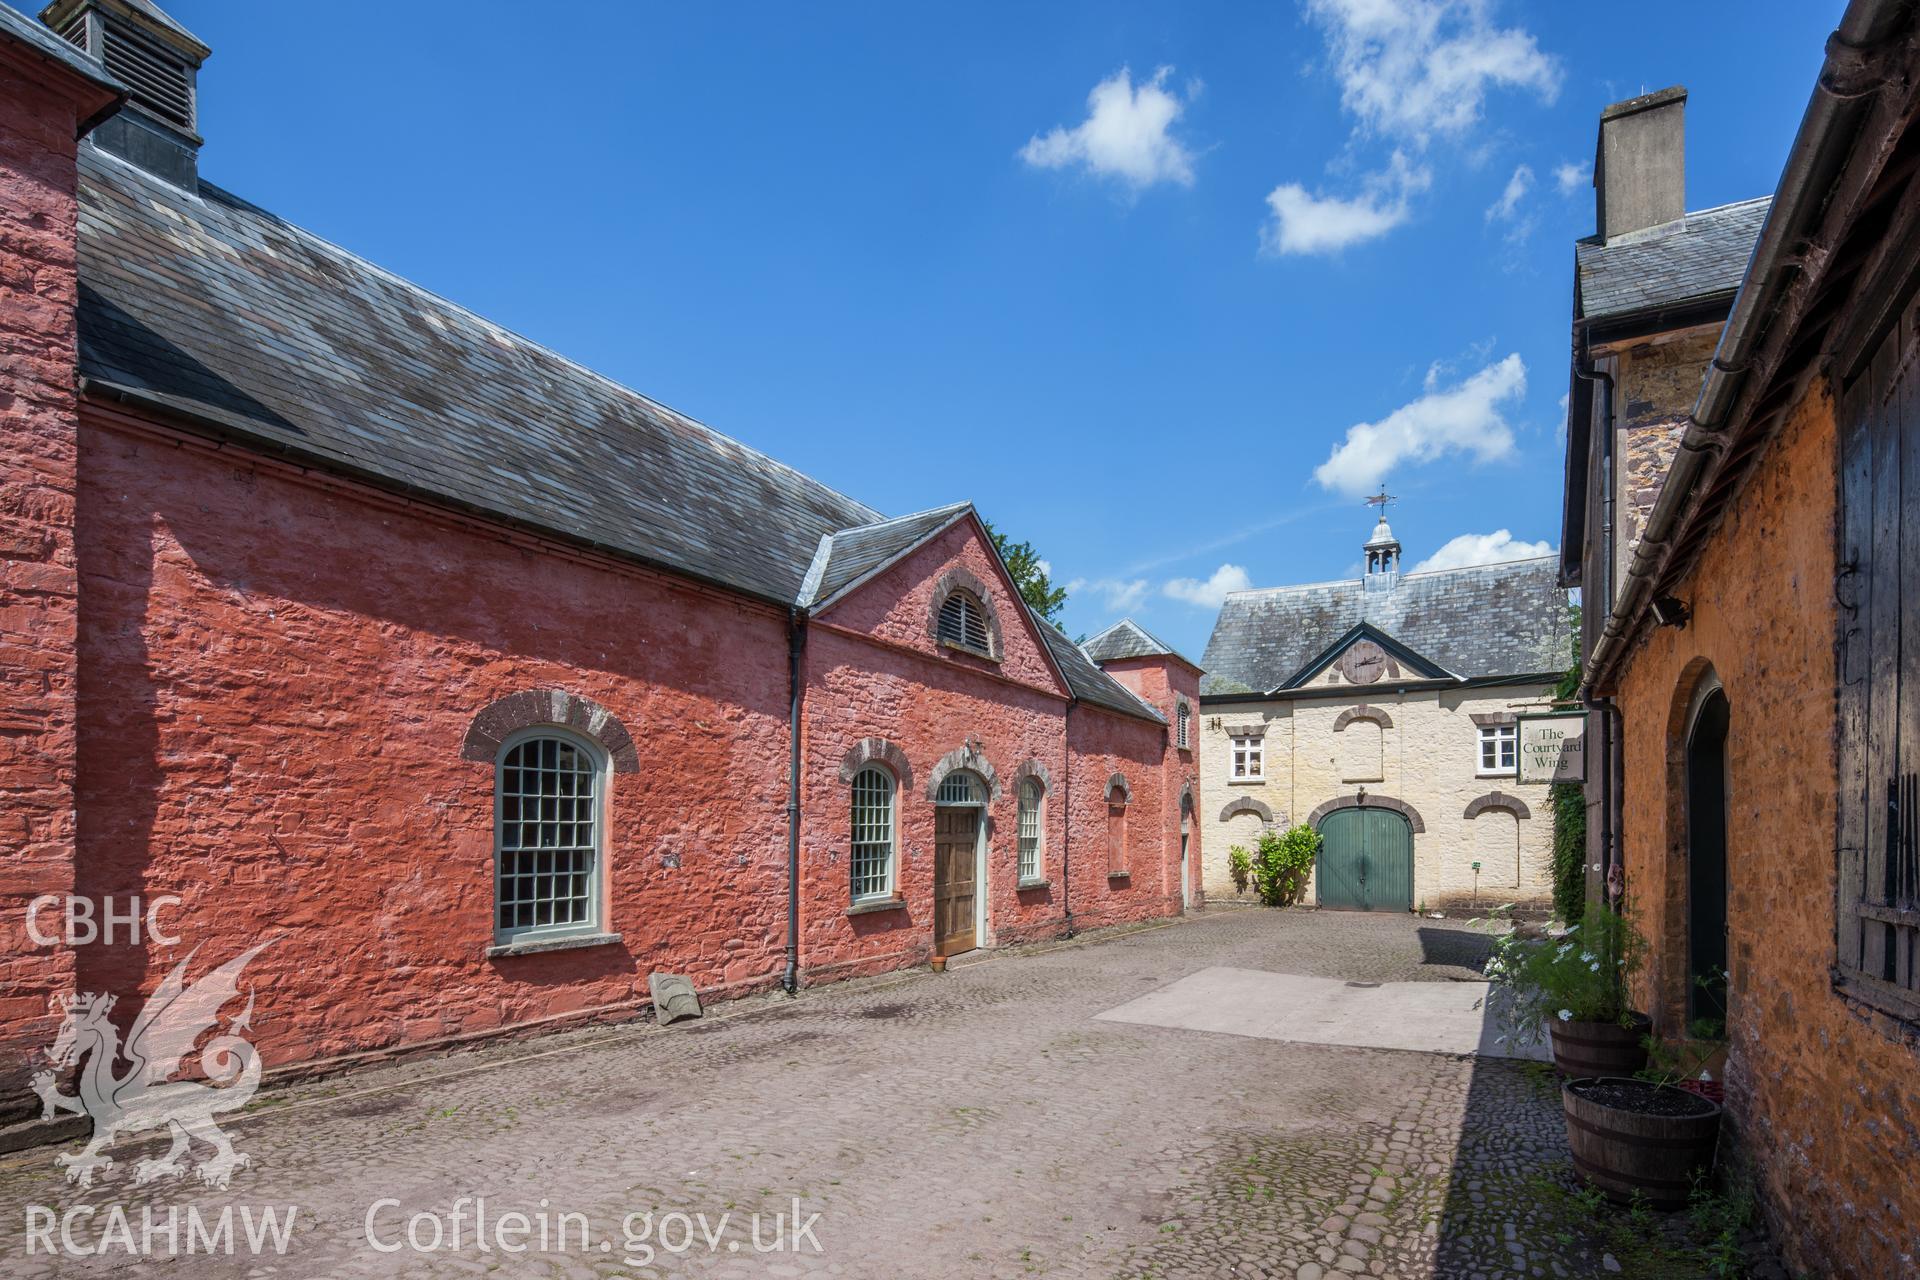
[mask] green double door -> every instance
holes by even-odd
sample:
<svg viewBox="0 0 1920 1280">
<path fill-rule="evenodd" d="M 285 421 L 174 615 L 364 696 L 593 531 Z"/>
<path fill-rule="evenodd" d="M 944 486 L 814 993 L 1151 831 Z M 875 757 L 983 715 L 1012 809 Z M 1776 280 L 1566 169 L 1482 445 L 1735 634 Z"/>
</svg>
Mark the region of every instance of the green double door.
<svg viewBox="0 0 1920 1280">
<path fill-rule="evenodd" d="M 1413 888 L 1412 835 L 1408 821 L 1398 813 L 1382 808 L 1357 807 L 1337 810 L 1323 818 L 1318 830 L 1324 839 L 1317 863 L 1319 905 L 1323 908 L 1376 911 L 1411 911 Z"/>
</svg>

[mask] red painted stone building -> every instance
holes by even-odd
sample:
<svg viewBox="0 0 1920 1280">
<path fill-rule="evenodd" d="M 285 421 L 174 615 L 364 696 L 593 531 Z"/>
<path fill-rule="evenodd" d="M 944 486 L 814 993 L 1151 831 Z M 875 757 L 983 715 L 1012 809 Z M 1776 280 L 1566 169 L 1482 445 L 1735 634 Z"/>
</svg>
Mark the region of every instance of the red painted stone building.
<svg viewBox="0 0 1920 1280">
<path fill-rule="evenodd" d="M 0 6 L 0 454 L 0 1011 L 0 1099 L 12 1110 L 51 1027 L 49 1000 L 76 989 L 119 993 L 122 1016 L 189 949 L 215 964 L 271 938 L 251 968 L 254 1041 L 282 1068 L 641 1011 L 650 972 L 685 972 L 709 996 L 804 984 L 924 962 L 931 956 L 1180 912 L 1198 894 L 1198 844 L 1182 859 L 1195 759 L 1171 726 L 1197 695 L 1198 670 L 1171 653 L 1128 653 L 1113 674 L 1026 608 L 975 512 L 966 503 L 893 519 L 404 281 L 198 178 L 193 106 L 204 46 L 144 0 L 59 0 L 35 22 Z M 69 894 L 102 916 L 167 896 L 160 939 L 43 943 Z"/>
</svg>

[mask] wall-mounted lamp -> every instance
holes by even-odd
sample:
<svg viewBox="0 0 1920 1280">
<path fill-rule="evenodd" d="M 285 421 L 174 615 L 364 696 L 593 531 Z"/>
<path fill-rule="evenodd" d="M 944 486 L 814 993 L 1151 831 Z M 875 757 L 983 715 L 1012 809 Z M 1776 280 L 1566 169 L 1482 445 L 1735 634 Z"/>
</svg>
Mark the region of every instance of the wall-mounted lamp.
<svg viewBox="0 0 1920 1280">
<path fill-rule="evenodd" d="M 1654 598 L 1650 606 L 1651 614 L 1660 626 L 1668 626 L 1684 629 L 1690 617 L 1690 611 L 1687 605 L 1677 598 L 1669 595 Z"/>
</svg>

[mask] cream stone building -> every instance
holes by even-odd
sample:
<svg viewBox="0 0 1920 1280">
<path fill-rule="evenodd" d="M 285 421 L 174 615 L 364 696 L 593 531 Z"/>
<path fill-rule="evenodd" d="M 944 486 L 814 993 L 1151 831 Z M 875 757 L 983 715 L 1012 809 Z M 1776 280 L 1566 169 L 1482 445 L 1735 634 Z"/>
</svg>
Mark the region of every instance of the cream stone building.
<svg viewBox="0 0 1920 1280">
<path fill-rule="evenodd" d="M 1551 826 L 1546 785 L 1517 782 L 1516 717 L 1550 710 L 1552 689 L 1570 660 L 1568 601 L 1552 557 L 1410 574 L 1399 572 L 1401 548 L 1383 515 L 1365 546 L 1364 578 L 1232 593 L 1223 605 L 1205 655 L 1199 717 L 1203 880 L 1207 894 L 1232 897 L 1229 847 L 1253 847 L 1263 829 L 1309 823 L 1325 838 L 1308 900 L 1329 907 L 1401 911 L 1551 898 Z"/>
</svg>

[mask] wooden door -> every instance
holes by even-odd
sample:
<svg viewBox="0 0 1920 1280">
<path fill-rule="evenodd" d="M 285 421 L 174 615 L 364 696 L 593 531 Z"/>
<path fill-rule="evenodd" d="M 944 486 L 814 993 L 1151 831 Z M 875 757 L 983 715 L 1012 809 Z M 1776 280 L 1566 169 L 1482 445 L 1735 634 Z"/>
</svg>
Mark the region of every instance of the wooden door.
<svg viewBox="0 0 1920 1280">
<path fill-rule="evenodd" d="M 970 807 L 937 807 L 936 812 L 934 883 L 934 954 L 944 957 L 972 950 L 976 947 L 976 870 L 979 809 Z"/>
<path fill-rule="evenodd" d="M 1317 863 L 1319 905 L 1328 909 L 1405 911 L 1412 909 L 1412 832 L 1404 817 L 1390 810 L 1358 807 L 1333 811 L 1320 824 L 1323 845 Z"/>
</svg>

